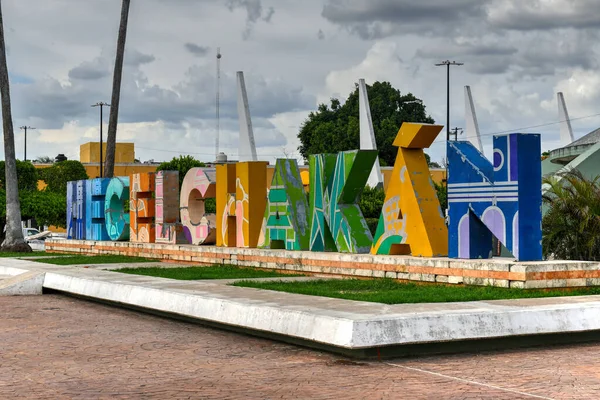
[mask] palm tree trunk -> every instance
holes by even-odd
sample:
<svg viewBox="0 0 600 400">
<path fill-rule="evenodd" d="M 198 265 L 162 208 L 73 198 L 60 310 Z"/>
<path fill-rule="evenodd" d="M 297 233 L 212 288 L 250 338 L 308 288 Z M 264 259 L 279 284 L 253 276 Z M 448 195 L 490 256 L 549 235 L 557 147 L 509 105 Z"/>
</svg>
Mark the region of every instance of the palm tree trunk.
<svg viewBox="0 0 600 400">
<path fill-rule="evenodd" d="M 13 125 L 11 111 L 8 68 L 7 65 L 5 41 L 1 5 L 0 0 L 0 90 L 4 140 L 5 165 L 6 217 L 6 233 L 5 238 L 0 247 L 1 250 L 8 251 L 31 252 L 32 250 L 29 245 L 25 242 L 21 225 L 21 215 L 18 188 L 18 183 L 16 163 Z"/>
<path fill-rule="evenodd" d="M 105 168 L 105 177 L 113 177 L 114 173 L 114 168 L 116 144 L 116 139 L 118 118 L 120 95 L 122 73 L 125 48 L 130 0 L 122 0 L 122 4 L 121 17 L 118 36 L 114 71 L 112 92 L 107 140 Z"/>
</svg>

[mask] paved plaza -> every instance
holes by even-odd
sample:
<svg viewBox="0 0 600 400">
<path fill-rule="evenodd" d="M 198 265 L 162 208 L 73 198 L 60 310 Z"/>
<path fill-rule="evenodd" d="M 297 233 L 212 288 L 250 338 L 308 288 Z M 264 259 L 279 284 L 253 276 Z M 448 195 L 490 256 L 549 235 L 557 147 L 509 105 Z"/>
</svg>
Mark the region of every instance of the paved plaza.
<svg viewBox="0 0 600 400">
<path fill-rule="evenodd" d="M 160 399 L 175 398 L 326 399 L 488 399 L 594 399 L 600 397 L 600 344 L 585 344 L 488 353 L 401 359 L 382 362 L 357 362 L 333 355 L 275 342 L 56 295 L 0 298 L 0 399 L 64 399 L 103 398 L 120 399 L 153 398 Z"/>
</svg>

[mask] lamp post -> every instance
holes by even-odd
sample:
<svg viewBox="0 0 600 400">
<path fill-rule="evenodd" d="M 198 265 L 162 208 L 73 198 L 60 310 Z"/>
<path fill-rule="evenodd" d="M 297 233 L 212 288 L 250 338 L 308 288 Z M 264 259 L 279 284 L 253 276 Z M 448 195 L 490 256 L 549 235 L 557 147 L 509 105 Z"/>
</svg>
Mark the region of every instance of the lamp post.
<svg viewBox="0 0 600 400">
<path fill-rule="evenodd" d="M 446 135 L 447 143 L 450 139 L 450 66 L 460 66 L 465 64 L 463 63 L 452 61 L 446 60 L 434 65 L 439 66 L 446 66 L 447 70 L 447 112 L 446 129 L 447 133 Z M 447 211 L 449 207 L 448 198 L 448 181 L 447 154 L 446 157 L 446 197 Z"/>
<path fill-rule="evenodd" d="M 99 151 L 100 159 L 99 157 L 100 178 L 102 178 L 103 174 L 102 166 L 103 164 L 103 158 L 102 160 L 103 154 L 102 146 L 103 142 L 103 106 L 111 107 L 110 106 L 110 104 L 103 102 L 99 102 L 90 106 L 92 107 L 100 107 L 100 140 Z"/>
<path fill-rule="evenodd" d="M 24 130 L 24 161 L 27 161 L 27 156 L 26 158 L 27 150 L 27 130 L 29 129 L 31 130 L 36 129 L 36 128 L 28 126 L 21 126 L 20 129 Z"/>
</svg>

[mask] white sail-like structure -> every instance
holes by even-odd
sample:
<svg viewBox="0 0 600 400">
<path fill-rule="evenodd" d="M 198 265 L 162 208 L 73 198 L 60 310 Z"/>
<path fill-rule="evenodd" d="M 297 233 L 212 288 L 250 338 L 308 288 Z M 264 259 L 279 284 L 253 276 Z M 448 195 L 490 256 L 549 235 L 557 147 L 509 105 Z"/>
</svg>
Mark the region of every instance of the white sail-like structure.
<svg viewBox="0 0 600 400">
<path fill-rule="evenodd" d="M 360 131 L 360 150 L 377 150 L 369 103 L 365 80 L 360 78 L 359 83 L 359 109 Z M 383 187 L 383 178 L 379 162 L 379 158 L 377 157 L 367 183 L 371 187 Z"/>
<path fill-rule="evenodd" d="M 238 157 L 239 161 L 257 161 L 257 156 L 255 142 L 253 132 L 252 123 L 250 115 L 248 100 L 243 71 L 237 71 L 238 112 L 240 128 L 239 135 Z"/>
<path fill-rule="evenodd" d="M 470 86 L 465 86 L 465 121 L 466 127 L 465 131 L 466 139 L 472 143 L 482 154 L 484 153 L 477 119 L 473 100 L 471 92 Z"/>
<path fill-rule="evenodd" d="M 562 92 L 558 92 L 557 95 L 558 109 L 560 125 L 560 137 L 562 146 L 566 146 L 571 143 L 575 141 L 569 117 L 564 97 Z"/>
</svg>

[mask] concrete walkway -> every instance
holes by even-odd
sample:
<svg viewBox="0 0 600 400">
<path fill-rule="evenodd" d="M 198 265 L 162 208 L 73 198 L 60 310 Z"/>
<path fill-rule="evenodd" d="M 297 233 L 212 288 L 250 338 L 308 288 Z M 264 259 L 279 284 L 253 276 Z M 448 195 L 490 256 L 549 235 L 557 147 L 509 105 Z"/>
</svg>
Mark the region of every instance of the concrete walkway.
<svg viewBox="0 0 600 400">
<path fill-rule="evenodd" d="M 334 349 L 344 352 L 369 355 L 373 349 L 377 355 L 390 347 L 472 340 L 517 337 L 525 335 L 560 334 L 565 337 L 578 332 L 600 331 L 600 296 L 591 296 L 450 303 L 411 304 L 389 305 L 294 294 L 230 286 L 210 281 L 181 281 L 137 275 L 122 274 L 95 269 L 51 265 L 23 260 L 0 259 L 0 274 L 15 275 L 28 271 L 44 273 L 43 288 L 142 309 L 154 312 L 207 322 L 291 341 L 301 341 L 306 344 Z"/>
</svg>

